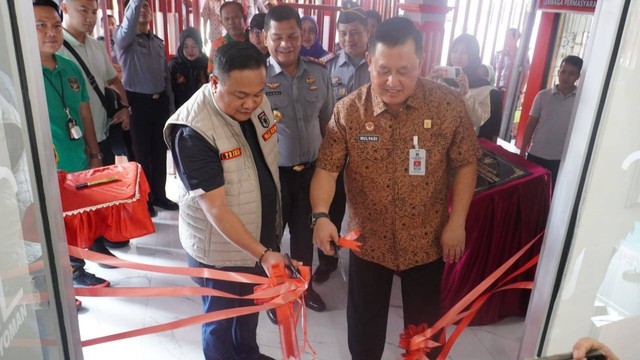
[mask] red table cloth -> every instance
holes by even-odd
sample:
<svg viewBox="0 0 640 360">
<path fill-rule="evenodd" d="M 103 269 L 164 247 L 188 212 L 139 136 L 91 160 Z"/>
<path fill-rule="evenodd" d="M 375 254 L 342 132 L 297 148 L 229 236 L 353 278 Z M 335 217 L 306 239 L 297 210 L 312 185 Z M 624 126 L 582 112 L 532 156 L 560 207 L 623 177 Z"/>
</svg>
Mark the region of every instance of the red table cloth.
<svg viewBox="0 0 640 360">
<path fill-rule="evenodd" d="M 466 226 L 467 241 L 465 254 L 458 263 L 446 265 L 442 282 L 441 299 L 443 310 L 447 311 L 506 261 L 544 230 L 551 201 L 550 178 L 549 171 L 514 154 L 491 142 L 480 139 L 481 147 L 529 172 L 529 175 L 481 192 L 474 195 L 468 214 Z M 479 311 L 471 325 L 484 325 L 492 323 L 509 316 L 525 316 L 531 290 L 509 290 L 495 293 Z M 541 241 L 538 241 L 511 269 L 517 269 L 541 251 Z M 533 281 L 535 273 L 535 267 L 512 280 L 512 282 L 521 281 Z"/>
<path fill-rule="evenodd" d="M 88 248 L 98 236 L 103 236 L 112 241 L 124 241 L 149 234 L 155 232 L 147 207 L 149 186 L 140 165 L 134 162 L 103 167 L 74 173 L 59 172 L 59 185 L 68 245 Z M 117 181 L 88 187 L 83 189 L 75 189 L 77 184 L 103 179 L 117 176 Z"/>
</svg>

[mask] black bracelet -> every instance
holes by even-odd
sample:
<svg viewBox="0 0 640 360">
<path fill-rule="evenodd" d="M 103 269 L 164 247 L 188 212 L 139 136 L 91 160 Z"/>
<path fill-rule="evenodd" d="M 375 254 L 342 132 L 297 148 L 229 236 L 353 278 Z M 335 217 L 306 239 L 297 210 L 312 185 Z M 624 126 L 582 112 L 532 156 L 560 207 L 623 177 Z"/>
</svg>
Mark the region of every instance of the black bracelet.
<svg viewBox="0 0 640 360">
<path fill-rule="evenodd" d="M 269 248 L 266 248 L 262 253 L 258 259 L 258 264 L 261 265 L 262 265 L 262 261 L 267 252 L 269 252 L 273 250 Z"/>
</svg>

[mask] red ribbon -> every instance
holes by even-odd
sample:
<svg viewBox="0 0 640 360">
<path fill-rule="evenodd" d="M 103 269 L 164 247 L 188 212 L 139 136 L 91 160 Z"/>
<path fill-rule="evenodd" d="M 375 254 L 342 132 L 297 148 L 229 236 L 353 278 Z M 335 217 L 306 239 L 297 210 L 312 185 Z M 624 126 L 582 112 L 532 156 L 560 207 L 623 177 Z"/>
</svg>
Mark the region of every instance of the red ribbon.
<svg viewBox="0 0 640 360">
<path fill-rule="evenodd" d="M 193 277 L 198 277 L 246 283 L 259 284 L 255 289 L 253 294 L 245 296 L 238 296 L 215 290 L 199 287 L 153 287 L 143 288 L 137 287 L 121 288 L 76 288 L 74 293 L 78 296 L 112 296 L 135 297 L 174 296 L 218 296 L 232 298 L 253 299 L 259 305 L 224 310 L 212 312 L 154 326 L 137 329 L 82 341 L 82 346 L 89 346 L 122 339 L 155 333 L 253 313 L 273 308 L 279 309 L 285 306 L 290 306 L 293 310 L 293 304 L 298 302 L 297 311 L 288 316 L 278 314 L 279 323 L 287 324 L 294 330 L 284 334 L 287 338 L 281 338 L 281 342 L 288 345 L 287 354 L 295 354 L 298 348 L 295 330 L 298 322 L 300 312 L 302 312 L 302 323 L 304 338 L 303 353 L 308 345 L 311 352 L 315 357 L 315 352 L 308 342 L 304 302 L 300 300 L 307 288 L 311 276 L 310 269 L 304 265 L 297 268 L 301 278 L 283 278 L 278 280 L 250 274 L 228 272 L 207 268 L 191 268 L 151 265 L 132 262 L 93 252 L 85 249 L 69 246 L 69 255 L 100 263 L 126 268 Z M 278 265 L 284 268 L 284 263 Z M 295 358 L 299 359 L 299 352 Z"/>
<path fill-rule="evenodd" d="M 444 346 L 437 360 L 445 360 L 448 354 L 460 335 L 469 324 L 482 306 L 493 293 L 510 289 L 530 289 L 534 286 L 532 281 L 521 282 L 505 285 L 505 283 L 529 269 L 537 263 L 538 259 L 537 255 L 524 265 L 501 281 L 494 289 L 484 293 L 487 289 L 499 279 L 534 243 L 542 237 L 542 232 L 508 260 L 455 305 L 430 328 L 425 324 L 418 326 L 409 326 L 400 336 L 399 346 L 407 351 L 402 357 L 407 360 L 425 360 L 429 351 L 438 346 Z M 459 321 L 460 322 L 447 341 L 445 328 Z M 439 332 L 441 332 L 439 342 L 436 342 L 430 339 Z"/>
<path fill-rule="evenodd" d="M 357 228 L 349 232 L 339 239 L 337 244 L 338 246 L 348 248 L 356 252 L 361 251 L 360 247 L 362 243 L 354 240 L 360 236 L 360 230 L 361 229 Z"/>
</svg>

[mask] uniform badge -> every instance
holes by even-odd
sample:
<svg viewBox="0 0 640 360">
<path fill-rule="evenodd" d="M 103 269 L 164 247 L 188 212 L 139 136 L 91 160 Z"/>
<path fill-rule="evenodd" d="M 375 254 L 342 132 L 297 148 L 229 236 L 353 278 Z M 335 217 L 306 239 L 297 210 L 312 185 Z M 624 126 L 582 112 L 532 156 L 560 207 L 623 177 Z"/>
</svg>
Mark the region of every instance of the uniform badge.
<svg viewBox="0 0 640 360">
<path fill-rule="evenodd" d="M 269 120 L 265 112 L 263 111 L 258 115 L 258 119 L 263 128 L 268 128 L 269 124 Z"/>
<path fill-rule="evenodd" d="M 266 83 L 266 86 L 270 89 L 275 89 L 279 87 L 280 85 L 280 83 Z"/>
<path fill-rule="evenodd" d="M 319 87 L 315 85 L 311 85 L 309 88 L 309 90 L 317 90 L 318 88 Z"/>
<path fill-rule="evenodd" d="M 430 119 L 425 119 L 423 122 L 423 127 L 426 129 L 430 129 L 432 125 L 432 123 Z"/>
<path fill-rule="evenodd" d="M 374 129 L 374 123 L 372 122 L 369 122 L 365 123 L 365 129 L 368 131 L 373 131 Z"/>
<path fill-rule="evenodd" d="M 333 84 L 337 84 L 341 83 L 341 78 L 338 76 L 334 76 L 333 78 L 332 76 L 332 80 L 331 78 Z"/>
<path fill-rule="evenodd" d="M 281 112 L 277 109 L 273 109 L 274 118 L 275 122 L 280 122 L 282 120 L 283 116 Z"/>
<path fill-rule="evenodd" d="M 220 153 L 220 159 L 224 161 L 226 160 L 230 160 L 238 157 L 242 155 L 242 151 L 240 147 L 239 147 L 232 150 Z"/>
<path fill-rule="evenodd" d="M 266 142 L 273 137 L 273 135 L 276 133 L 277 127 L 275 123 L 274 125 L 262 134 L 262 139 Z"/>
<path fill-rule="evenodd" d="M 79 92 L 80 90 L 80 86 L 79 82 L 77 78 L 68 78 L 68 83 L 71 89 L 75 92 Z"/>
<path fill-rule="evenodd" d="M 338 95 L 341 97 L 346 95 L 346 88 L 342 87 L 338 89 Z"/>
<path fill-rule="evenodd" d="M 311 85 L 316 83 L 316 78 L 314 76 L 310 75 L 309 75 L 305 80 L 307 84 Z"/>
</svg>

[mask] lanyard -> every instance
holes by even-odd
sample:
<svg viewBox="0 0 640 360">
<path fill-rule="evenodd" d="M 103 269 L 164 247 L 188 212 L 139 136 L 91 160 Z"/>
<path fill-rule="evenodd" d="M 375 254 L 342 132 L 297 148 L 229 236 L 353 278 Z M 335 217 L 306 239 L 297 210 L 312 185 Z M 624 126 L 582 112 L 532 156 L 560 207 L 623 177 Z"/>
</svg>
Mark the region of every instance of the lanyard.
<svg viewBox="0 0 640 360">
<path fill-rule="evenodd" d="M 61 91 L 58 90 L 51 79 L 45 74 L 43 74 L 45 79 L 48 81 L 52 88 L 53 88 L 60 98 L 64 107 L 64 110 L 68 118 L 72 118 L 68 107 L 66 104 L 64 97 L 64 88 L 61 76 L 60 78 L 60 82 L 61 88 L 60 86 Z"/>
</svg>

